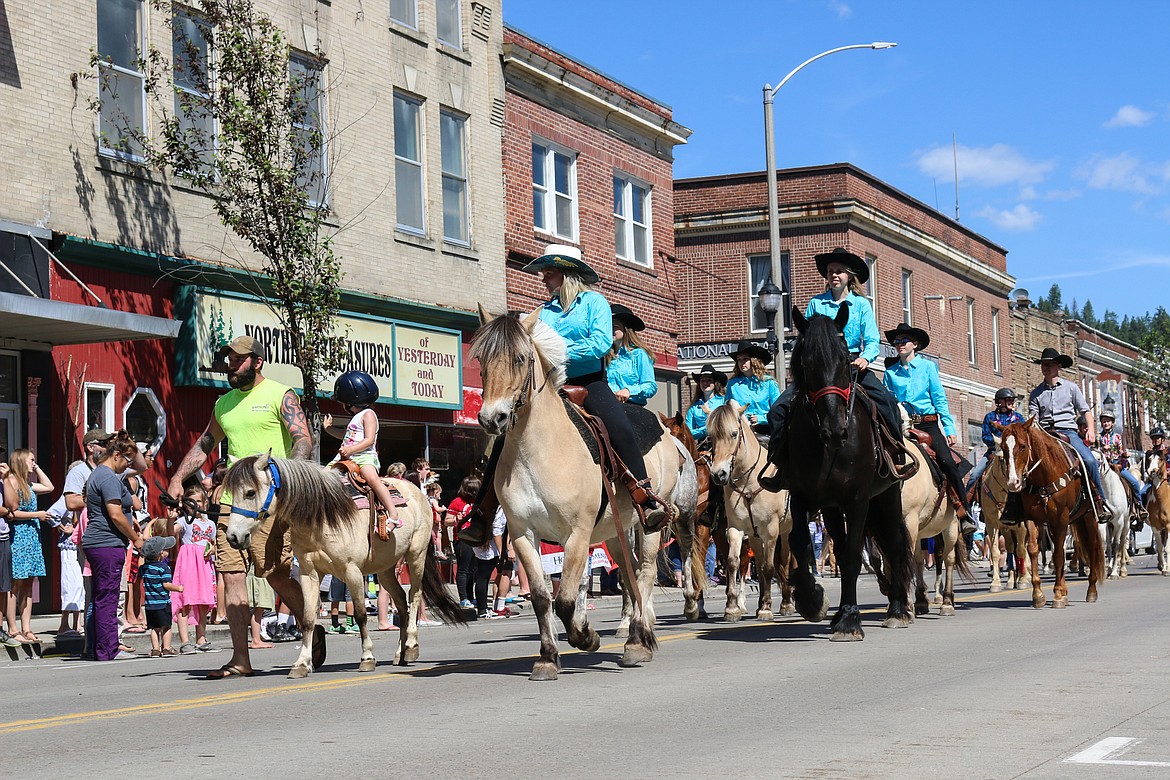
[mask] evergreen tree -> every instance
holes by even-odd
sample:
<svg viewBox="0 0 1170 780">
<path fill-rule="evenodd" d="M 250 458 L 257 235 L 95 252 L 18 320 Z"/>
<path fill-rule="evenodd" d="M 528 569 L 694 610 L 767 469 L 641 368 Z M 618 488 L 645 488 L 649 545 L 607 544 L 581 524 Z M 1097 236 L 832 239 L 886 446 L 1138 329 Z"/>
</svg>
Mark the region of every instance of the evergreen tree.
<svg viewBox="0 0 1170 780">
<path fill-rule="evenodd" d="M 1080 319 L 1083 323 L 1091 327 L 1097 327 L 1099 323 L 1097 320 L 1091 301 L 1087 299 L 1081 312 Z"/>
</svg>

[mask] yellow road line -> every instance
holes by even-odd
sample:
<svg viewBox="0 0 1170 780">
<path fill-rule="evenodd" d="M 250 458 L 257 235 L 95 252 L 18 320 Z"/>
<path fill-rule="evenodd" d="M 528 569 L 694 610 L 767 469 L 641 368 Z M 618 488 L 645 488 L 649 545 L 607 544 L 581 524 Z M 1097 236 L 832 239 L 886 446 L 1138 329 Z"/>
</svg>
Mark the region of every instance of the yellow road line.
<svg viewBox="0 0 1170 780">
<path fill-rule="evenodd" d="M 67 726 L 78 722 L 175 712 L 255 701 L 273 695 L 320 692 L 393 681 L 434 672 L 438 665 L 432 665 L 373 673 L 355 673 L 345 676 L 300 683 L 278 683 L 260 688 L 149 704 L 0 723 L 0 735 Z M 735 624 L 718 624 L 660 635 L 659 643 L 694 639 L 714 631 L 721 632 L 763 628 L 768 625 L 749 621 Z M 469 671 L 504 664 L 530 660 L 534 656 L 528 655 L 455 664 L 445 667 L 444 671 Z M 999 593 L 986 592 L 957 597 L 956 602 L 1011 595 L 1012 590 Z M 624 642 L 602 644 L 598 652 L 622 649 Z M 863 610 L 863 614 L 881 614 L 886 610 L 879 608 Z M 583 651 L 570 648 L 561 651 L 561 655 L 574 655 Z M 1030 594 L 1030 586 L 1020 592 Z M 807 622 L 800 619 L 789 624 Z M 1050 591 L 1051 584 L 1043 587 Z M 233 685 L 232 681 L 220 685 Z"/>
</svg>

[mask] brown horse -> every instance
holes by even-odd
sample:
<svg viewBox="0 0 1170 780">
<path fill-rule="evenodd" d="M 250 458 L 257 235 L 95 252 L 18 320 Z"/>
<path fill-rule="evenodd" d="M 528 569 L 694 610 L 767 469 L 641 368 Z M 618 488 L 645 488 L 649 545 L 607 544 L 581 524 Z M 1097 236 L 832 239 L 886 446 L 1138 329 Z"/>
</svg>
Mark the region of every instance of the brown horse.
<svg viewBox="0 0 1170 780">
<path fill-rule="evenodd" d="M 711 541 L 711 527 L 697 522 L 708 510 L 711 485 L 709 463 L 700 452 L 696 441 L 686 425 L 681 412 L 676 412 L 673 417 L 659 416 L 666 429 L 680 442 L 690 455 L 695 465 L 698 497 L 694 515 L 689 522 L 680 514 L 677 531 L 681 552 L 690 549 L 689 555 L 684 555 L 684 617 L 689 621 L 698 621 L 706 617 L 703 601 L 703 595 L 706 584 L 705 560 L 706 552 Z M 686 546 L 686 530 L 690 530 L 691 544 Z"/>
<path fill-rule="evenodd" d="M 1028 532 L 1028 551 L 1032 566 L 1033 608 L 1045 607 L 1047 600 L 1041 588 L 1039 570 L 1039 533 L 1041 524 L 1047 528 L 1054 544 L 1053 556 L 1055 563 L 1054 608 L 1065 608 L 1068 603 L 1064 553 L 1067 534 L 1072 526 L 1089 562 L 1087 602 L 1098 601 L 1097 587 L 1104 575 L 1104 553 L 1082 464 L 1078 467 L 1075 450 L 1070 457 L 1061 441 L 1040 429 L 1034 416 L 1025 422 L 1012 424 L 1003 430 L 1002 450 L 1007 469 L 1007 490 L 1021 493 Z"/>
<path fill-rule="evenodd" d="M 1170 536 L 1170 485 L 1167 481 L 1167 464 L 1163 457 L 1155 455 L 1150 460 L 1148 466 L 1148 476 L 1152 486 L 1150 503 L 1148 507 L 1150 524 L 1157 553 L 1158 568 L 1162 575 L 1170 575 L 1170 556 L 1167 549 L 1168 536 Z"/>
<path fill-rule="evenodd" d="M 980 491 L 980 503 L 986 528 L 985 532 L 991 557 L 991 577 L 990 592 L 995 593 L 1004 590 L 999 567 L 999 539 L 1004 538 L 1006 551 L 1013 553 L 1013 566 L 1007 576 L 1009 589 L 1019 589 L 1023 587 L 1027 546 L 1027 528 L 1021 523 L 1005 525 L 1000 521 L 1008 498 L 1006 463 L 999 448 L 982 476 Z"/>
</svg>

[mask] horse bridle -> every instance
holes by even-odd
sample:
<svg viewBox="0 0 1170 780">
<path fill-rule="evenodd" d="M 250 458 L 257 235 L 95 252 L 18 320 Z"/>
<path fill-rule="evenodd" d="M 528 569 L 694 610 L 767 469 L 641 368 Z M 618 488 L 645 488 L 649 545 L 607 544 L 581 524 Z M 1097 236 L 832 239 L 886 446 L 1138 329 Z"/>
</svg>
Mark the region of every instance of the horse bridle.
<svg viewBox="0 0 1170 780">
<path fill-rule="evenodd" d="M 271 478 L 268 493 L 260 510 L 256 511 L 237 506 L 233 503 L 230 512 L 262 522 L 267 519 L 271 503 L 277 492 L 281 487 L 281 481 L 280 474 L 274 462 L 270 459 L 266 468 Z"/>
<path fill-rule="evenodd" d="M 536 358 L 535 353 L 529 353 L 527 372 L 524 381 L 519 389 L 513 396 L 512 405 L 509 417 L 509 429 L 514 425 L 518 411 L 530 401 L 535 385 L 535 370 Z M 543 391 L 554 368 L 544 375 L 544 383 L 536 392 Z"/>
<path fill-rule="evenodd" d="M 811 409 L 818 426 L 822 425 L 816 405 L 819 400 L 831 395 L 835 395 L 844 399 L 848 403 L 845 423 L 846 429 L 850 423 L 856 395 L 853 391 L 856 384 L 856 367 L 850 364 L 850 383 L 845 387 L 833 384 L 827 385 L 815 391 L 807 391 L 804 396 Z"/>
</svg>

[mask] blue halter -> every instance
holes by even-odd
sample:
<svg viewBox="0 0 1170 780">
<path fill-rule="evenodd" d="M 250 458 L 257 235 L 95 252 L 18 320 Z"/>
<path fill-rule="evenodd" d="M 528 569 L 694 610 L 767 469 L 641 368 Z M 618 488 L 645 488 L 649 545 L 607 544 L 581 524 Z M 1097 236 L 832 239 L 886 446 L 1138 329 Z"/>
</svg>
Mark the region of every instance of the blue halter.
<svg viewBox="0 0 1170 780">
<path fill-rule="evenodd" d="M 280 475 L 273 460 L 270 458 L 267 466 L 267 470 L 271 477 L 271 481 L 267 495 L 262 506 L 258 512 L 233 505 L 231 507 L 232 514 L 239 514 L 245 517 L 255 519 L 261 522 L 268 518 L 268 511 L 272 501 L 277 492 L 281 487 L 281 480 Z"/>
</svg>

